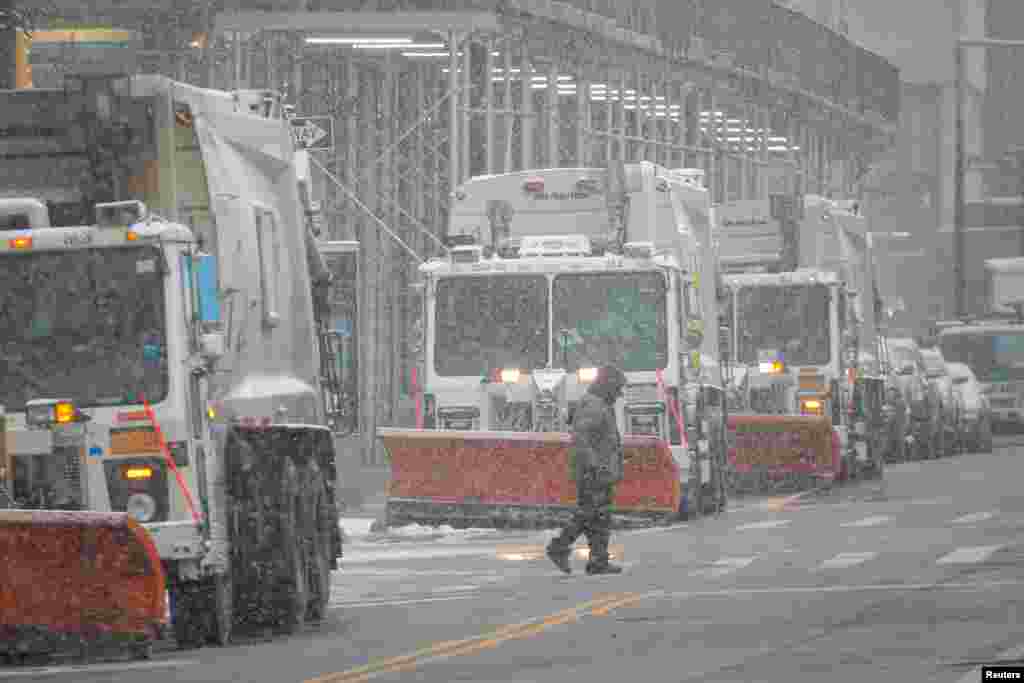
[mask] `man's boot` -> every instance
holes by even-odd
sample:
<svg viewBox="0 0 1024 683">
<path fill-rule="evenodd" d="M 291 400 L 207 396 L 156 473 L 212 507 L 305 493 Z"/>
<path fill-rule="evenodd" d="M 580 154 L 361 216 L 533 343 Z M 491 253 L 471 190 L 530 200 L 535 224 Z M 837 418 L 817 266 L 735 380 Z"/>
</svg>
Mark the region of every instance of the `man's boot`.
<svg viewBox="0 0 1024 683">
<path fill-rule="evenodd" d="M 590 539 L 590 558 L 586 567 L 586 573 L 590 575 L 611 574 L 618 574 L 622 573 L 622 568 L 609 562 L 609 552 L 608 548 L 610 539 L 610 533 L 606 532 L 602 533 L 599 532 L 592 535 Z"/>
<path fill-rule="evenodd" d="M 565 574 L 571 574 L 572 570 L 569 562 L 569 558 L 571 553 L 570 549 L 561 547 L 553 540 L 546 548 L 547 557 Z"/>
</svg>

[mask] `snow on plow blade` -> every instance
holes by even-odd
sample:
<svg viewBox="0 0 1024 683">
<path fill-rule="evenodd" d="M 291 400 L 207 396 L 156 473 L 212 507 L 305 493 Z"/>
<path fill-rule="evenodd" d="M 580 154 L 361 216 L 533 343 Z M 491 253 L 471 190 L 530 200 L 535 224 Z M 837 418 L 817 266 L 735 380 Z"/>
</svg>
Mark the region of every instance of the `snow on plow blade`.
<svg viewBox="0 0 1024 683">
<path fill-rule="evenodd" d="M 736 490 L 742 493 L 767 493 L 788 490 L 806 490 L 825 482 L 834 481 L 839 474 L 840 460 L 839 443 L 829 418 L 820 416 L 774 415 L 730 415 L 728 420 L 729 440 L 729 458 L 734 474 Z"/>
<path fill-rule="evenodd" d="M 0 510 L 0 654 L 52 654 L 69 650 L 81 653 L 107 648 L 144 648 L 159 636 L 166 614 L 165 579 L 158 552 L 147 531 L 125 513 Z"/>
<path fill-rule="evenodd" d="M 381 429 L 377 432 L 390 456 L 391 474 L 388 491 L 388 523 L 393 526 L 411 523 L 448 524 L 454 527 L 552 528 L 567 522 L 573 513 L 577 491 L 570 465 L 571 435 L 556 433 L 499 432 Z M 650 519 L 662 521 L 676 517 L 680 503 L 679 469 L 666 443 L 652 437 L 627 435 L 624 439 L 625 461 L 624 480 L 617 485 L 613 511 L 621 522 Z"/>
</svg>

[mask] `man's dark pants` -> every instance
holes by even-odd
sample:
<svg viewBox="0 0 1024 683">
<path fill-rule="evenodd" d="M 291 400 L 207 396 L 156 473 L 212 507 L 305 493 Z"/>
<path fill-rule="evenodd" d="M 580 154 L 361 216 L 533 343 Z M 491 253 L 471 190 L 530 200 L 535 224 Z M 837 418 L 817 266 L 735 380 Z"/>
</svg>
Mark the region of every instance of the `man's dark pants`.
<svg viewBox="0 0 1024 683">
<path fill-rule="evenodd" d="M 577 507 L 571 522 L 564 527 L 560 535 L 554 539 L 549 547 L 553 553 L 568 553 L 572 545 L 581 534 L 586 535 L 590 548 L 590 558 L 587 567 L 600 567 L 608 564 L 609 556 L 609 546 L 611 530 L 611 507 L 614 496 L 614 485 L 599 481 L 594 469 L 588 468 L 586 472 L 577 475 Z"/>
</svg>

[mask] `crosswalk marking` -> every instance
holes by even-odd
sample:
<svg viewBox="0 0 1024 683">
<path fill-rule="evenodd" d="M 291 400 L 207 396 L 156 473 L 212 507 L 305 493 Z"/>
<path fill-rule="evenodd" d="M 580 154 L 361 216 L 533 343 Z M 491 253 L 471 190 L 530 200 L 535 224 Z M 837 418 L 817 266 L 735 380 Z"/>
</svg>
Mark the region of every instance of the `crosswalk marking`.
<svg viewBox="0 0 1024 683">
<path fill-rule="evenodd" d="M 937 564 L 943 565 L 950 564 L 965 564 L 982 562 L 1002 547 L 1001 545 L 963 547 L 956 550 L 941 557 L 937 560 Z"/>
<path fill-rule="evenodd" d="M 762 529 L 779 528 L 790 524 L 791 520 L 786 519 L 784 520 L 772 520 L 745 524 L 740 526 L 736 527 L 736 531 L 751 530 Z"/>
<path fill-rule="evenodd" d="M 839 526 L 846 528 L 877 526 L 886 522 L 891 518 L 887 516 L 874 516 L 851 522 L 844 523 Z"/>
<path fill-rule="evenodd" d="M 751 557 L 721 558 L 712 563 L 711 567 L 706 567 L 692 572 L 690 576 L 697 577 L 703 577 L 718 578 L 735 572 L 748 566 L 756 560 L 759 556 Z"/>
<path fill-rule="evenodd" d="M 874 552 L 852 552 L 848 553 L 841 553 L 823 562 L 820 569 L 827 569 L 846 568 L 858 565 L 871 560 L 877 557 L 878 553 Z"/>
<path fill-rule="evenodd" d="M 951 521 L 952 524 L 972 524 L 988 520 L 995 516 L 995 512 L 989 511 L 987 512 L 979 512 L 963 515 Z"/>
</svg>

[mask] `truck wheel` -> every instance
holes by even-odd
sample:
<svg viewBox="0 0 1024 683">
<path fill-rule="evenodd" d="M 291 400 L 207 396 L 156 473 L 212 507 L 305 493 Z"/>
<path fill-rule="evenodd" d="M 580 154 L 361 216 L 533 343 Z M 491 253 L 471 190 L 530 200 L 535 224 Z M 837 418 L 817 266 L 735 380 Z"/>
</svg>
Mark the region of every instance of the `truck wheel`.
<svg viewBox="0 0 1024 683">
<path fill-rule="evenodd" d="M 232 636 L 234 619 L 233 608 L 233 602 L 234 594 L 232 577 L 228 575 L 218 576 L 212 578 L 213 587 L 215 612 L 215 631 L 212 635 L 212 641 L 219 646 L 226 646 L 230 644 Z"/>
<path fill-rule="evenodd" d="M 201 648 L 206 642 L 208 633 L 210 629 L 208 605 L 203 599 L 203 590 L 200 582 L 184 582 L 173 585 L 170 590 L 174 604 L 173 625 L 174 635 L 179 649 L 194 649 Z"/>
<path fill-rule="evenodd" d="M 980 452 L 987 454 L 991 454 L 993 451 L 993 434 L 991 422 L 987 422 L 982 429 L 980 443 Z"/>
<path fill-rule="evenodd" d="M 312 586 L 314 594 L 310 596 L 309 608 L 306 615 L 307 621 L 315 622 L 325 618 L 329 604 L 331 583 L 330 568 L 331 564 L 328 555 L 330 555 L 330 548 L 318 547 L 315 556 L 312 560 L 315 564 L 315 586 Z"/>
<path fill-rule="evenodd" d="M 284 631 L 289 634 L 300 633 L 305 625 L 305 617 L 309 602 L 309 595 L 306 566 L 301 550 L 297 548 L 292 552 L 293 558 L 291 576 L 287 577 L 289 588 L 284 598 L 284 618 L 282 626 Z"/>
</svg>

